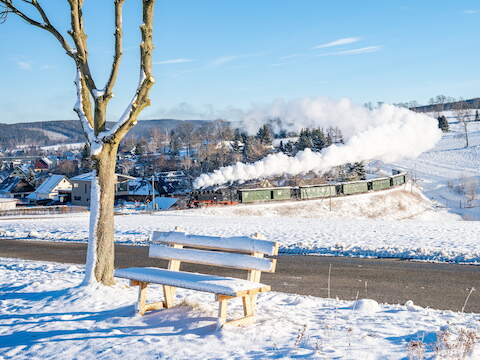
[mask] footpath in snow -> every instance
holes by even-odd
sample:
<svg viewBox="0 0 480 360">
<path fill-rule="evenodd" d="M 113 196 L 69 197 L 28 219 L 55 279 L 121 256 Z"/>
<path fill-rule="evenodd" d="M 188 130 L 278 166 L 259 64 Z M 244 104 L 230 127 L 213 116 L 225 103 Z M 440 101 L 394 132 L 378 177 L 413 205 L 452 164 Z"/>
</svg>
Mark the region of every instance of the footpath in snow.
<svg viewBox="0 0 480 360">
<path fill-rule="evenodd" d="M 76 288 L 83 278 L 83 267 L 53 263 L 0 259 L 0 359 L 7 359 L 151 359 L 237 359 L 320 358 L 379 359 L 422 358 L 436 355 L 440 358 L 479 358 L 478 340 L 480 315 L 441 311 L 418 307 L 411 303 L 403 305 L 380 305 L 371 299 L 351 302 L 272 292 L 259 295 L 257 323 L 249 326 L 216 328 L 217 305 L 213 295 L 179 289 L 177 297 L 178 306 L 167 310 L 151 312 L 142 317 L 133 315 L 137 293 L 136 288 L 129 288 L 122 279 L 113 287 Z M 161 290 L 159 286 L 150 286 L 149 293 L 152 300 L 160 300 Z M 231 316 L 240 315 L 241 305 L 239 301 L 232 309 Z"/>
</svg>

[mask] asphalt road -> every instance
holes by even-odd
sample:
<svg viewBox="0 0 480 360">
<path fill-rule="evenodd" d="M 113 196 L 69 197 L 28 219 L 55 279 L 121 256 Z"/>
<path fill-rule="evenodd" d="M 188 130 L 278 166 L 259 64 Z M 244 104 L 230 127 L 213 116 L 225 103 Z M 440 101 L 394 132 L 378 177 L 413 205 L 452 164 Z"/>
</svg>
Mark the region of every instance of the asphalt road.
<svg viewBox="0 0 480 360">
<path fill-rule="evenodd" d="M 411 299 L 415 304 L 427 307 L 460 311 L 470 288 L 474 287 L 479 290 L 472 294 L 465 308 L 465 312 L 480 312 L 480 270 L 480 266 L 416 262 L 388 259 L 368 259 L 314 256 L 296 256 L 287 255 L 279 257 L 276 274 L 262 273 L 262 282 L 271 285 L 273 290 L 304 295 L 327 297 L 328 272 L 331 265 L 330 290 L 330 297 L 348 300 L 359 298 L 369 297 L 383 303 L 402 304 Z M 85 260 L 86 244 L 80 243 L 10 240 L 1 239 L 0 244 L 0 257 L 6 257 L 83 264 Z M 134 266 L 166 266 L 166 261 L 148 258 L 148 248 L 143 246 L 116 245 L 115 266 L 119 268 Z M 232 276 L 238 275 L 239 271 L 228 269 L 189 264 L 182 264 L 182 270 L 193 271 Z"/>
</svg>

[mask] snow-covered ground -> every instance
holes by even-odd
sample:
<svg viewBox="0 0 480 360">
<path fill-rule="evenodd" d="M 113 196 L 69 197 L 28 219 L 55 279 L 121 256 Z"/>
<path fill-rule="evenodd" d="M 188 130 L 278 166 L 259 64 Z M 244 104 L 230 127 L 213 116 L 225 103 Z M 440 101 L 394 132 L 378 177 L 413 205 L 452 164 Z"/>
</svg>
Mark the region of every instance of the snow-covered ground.
<svg viewBox="0 0 480 360">
<path fill-rule="evenodd" d="M 466 352 L 471 360 L 480 357 L 479 347 L 476 343 L 480 334 L 480 315 L 441 311 L 418 307 L 410 303 L 403 305 L 378 305 L 375 301 L 366 299 L 351 302 L 271 292 L 259 295 L 256 323 L 248 326 L 216 328 L 217 307 L 213 295 L 179 289 L 177 299 L 178 306 L 168 310 L 151 312 L 142 317 L 133 314 L 137 293 L 136 288 L 129 288 L 122 279 L 113 287 L 77 288 L 83 277 L 83 266 L 0 258 L 0 359 L 239 359 L 300 358 L 397 359 L 424 354 L 429 358 L 436 355 L 443 359 L 456 359 Z M 153 285 L 149 290 L 149 300 L 161 300 L 161 288 Z M 232 302 L 230 316 L 241 316 L 241 302 Z"/>
<path fill-rule="evenodd" d="M 389 165 L 394 168 L 398 168 L 409 172 L 418 185 L 422 187 L 424 194 L 449 211 L 463 216 L 465 220 L 480 220 L 480 122 L 469 122 L 468 126 L 469 136 L 469 148 L 465 147 L 465 139 L 463 125 L 458 123 L 450 123 L 450 132 L 445 134 L 433 150 L 424 153 L 414 160 L 405 160 Z"/>
</svg>

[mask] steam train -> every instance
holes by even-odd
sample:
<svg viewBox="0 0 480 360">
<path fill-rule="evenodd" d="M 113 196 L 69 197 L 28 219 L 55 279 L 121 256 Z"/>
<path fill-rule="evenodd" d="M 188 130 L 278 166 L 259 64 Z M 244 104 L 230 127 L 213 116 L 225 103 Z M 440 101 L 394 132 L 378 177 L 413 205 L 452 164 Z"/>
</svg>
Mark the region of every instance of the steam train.
<svg viewBox="0 0 480 360">
<path fill-rule="evenodd" d="M 188 207 L 202 207 L 220 205 L 233 205 L 241 203 L 247 203 L 268 202 L 286 200 L 299 200 L 318 199 L 336 197 L 364 193 L 372 191 L 386 190 L 406 183 L 406 174 L 394 170 L 394 175 L 387 177 L 358 181 L 345 182 L 334 184 L 325 184 L 288 187 L 257 188 L 247 189 L 228 187 L 212 190 L 205 190 L 193 191 L 190 195 L 188 203 Z"/>
</svg>

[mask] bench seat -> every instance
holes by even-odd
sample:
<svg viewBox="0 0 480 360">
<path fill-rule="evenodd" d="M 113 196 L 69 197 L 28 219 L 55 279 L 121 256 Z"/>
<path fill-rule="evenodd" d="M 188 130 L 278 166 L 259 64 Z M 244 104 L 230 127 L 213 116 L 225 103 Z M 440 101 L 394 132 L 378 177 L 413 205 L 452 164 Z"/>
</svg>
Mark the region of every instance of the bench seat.
<svg viewBox="0 0 480 360">
<path fill-rule="evenodd" d="M 257 282 L 234 278 L 203 274 L 178 271 L 173 271 L 165 269 L 152 267 L 135 267 L 131 268 L 119 269 L 115 271 L 115 277 L 123 278 L 148 283 L 153 283 L 175 287 L 183 288 L 222 295 L 235 297 L 262 292 L 270 291 L 270 286 Z"/>
</svg>

